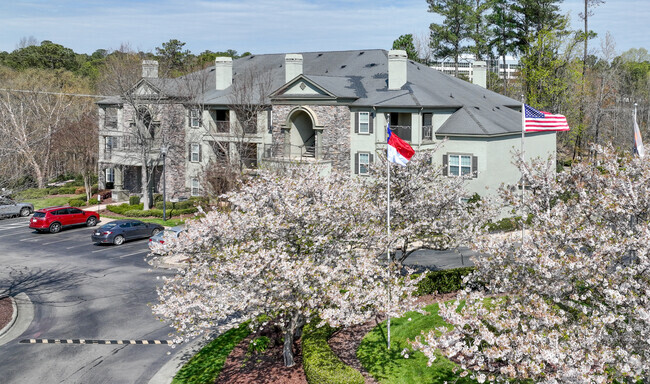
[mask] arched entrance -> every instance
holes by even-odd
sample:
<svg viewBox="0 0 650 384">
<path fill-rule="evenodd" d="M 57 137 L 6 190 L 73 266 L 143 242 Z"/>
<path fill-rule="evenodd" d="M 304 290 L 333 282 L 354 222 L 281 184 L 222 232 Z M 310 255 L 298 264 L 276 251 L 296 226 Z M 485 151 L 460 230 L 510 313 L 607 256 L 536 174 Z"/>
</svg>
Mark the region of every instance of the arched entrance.
<svg viewBox="0 0 650 384">
<path fill-rule="evenodd" d="M 314 158 L 316 155 L 317 132 L 314 128 L 314 123 L 312 118 L 309 113 L 301 109 L 292 113 L 289 119 L 289 143 L 290 147 L 288 152 L 292 158 L 298 158 L 309 157 Z"/>
</svg>

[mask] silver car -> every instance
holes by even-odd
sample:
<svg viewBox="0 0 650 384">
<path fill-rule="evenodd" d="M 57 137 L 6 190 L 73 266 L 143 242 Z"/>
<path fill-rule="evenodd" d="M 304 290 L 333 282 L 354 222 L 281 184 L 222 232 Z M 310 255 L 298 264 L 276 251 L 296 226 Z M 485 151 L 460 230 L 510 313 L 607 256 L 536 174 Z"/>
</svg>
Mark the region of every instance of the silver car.
<svg viewBox="0 0 650 384">
<path fill-rule="evenodd" d="M 178 238 L 180 234 L 186 230 L 184 225 L 180 225 L 182 226 L 177 226 L 165 229 L 154 236 L 150 237 L 149 242 L 149 246 L 150 250 L 154 251 L 154 244 L 164 244 L 166 239 L 173 238 Z"/>
<path fill-rule="evenodd" d="M 33 205 L 29 203 L 19 203 L 7 197 L 0 197 L 0 217 L 10 217 L 17 216 L 26 217 L 33 213 L 34 209 Z"/>
</svg>

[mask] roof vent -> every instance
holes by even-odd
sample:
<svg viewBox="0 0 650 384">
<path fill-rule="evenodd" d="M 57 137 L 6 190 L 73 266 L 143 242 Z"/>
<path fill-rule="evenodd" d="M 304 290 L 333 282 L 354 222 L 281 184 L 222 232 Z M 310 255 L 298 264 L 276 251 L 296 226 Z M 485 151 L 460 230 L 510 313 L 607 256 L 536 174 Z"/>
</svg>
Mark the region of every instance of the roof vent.
<svg viewBox="0 0 650 384">
<path fill-rule="evenodd" d="M 366 51 L 361 51 L 359 54 L 359 56 L 364 54 L 365 52 Z"/>
<path fill-rule="evenodd" d="M 450 94 L 450 98 L 454 98 L 453 94 L 451 92 Z"/>
<path fill-rule="evenodd" d="M 317 56 L 317 57 L 321 57 L 323 54 L 324 53 L 319 53 Z"/>
<path fill-rule="evenodd" d="M 346 65 L 342 65 L 341 68 L 342 69 L 346 68 Z"/>
</svg>

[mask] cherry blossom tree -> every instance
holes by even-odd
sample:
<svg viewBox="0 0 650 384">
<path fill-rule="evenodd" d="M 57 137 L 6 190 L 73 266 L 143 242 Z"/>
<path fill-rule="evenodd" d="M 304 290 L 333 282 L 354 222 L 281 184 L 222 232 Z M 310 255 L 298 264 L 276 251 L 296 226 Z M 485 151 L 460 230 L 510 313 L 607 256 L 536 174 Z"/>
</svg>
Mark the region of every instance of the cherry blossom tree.
<svg viewBox="0 0 650 384">
<path fill-rule="evenodd" d="M 423 335 L 413 343 L 414 348 L 422 351 L 433 361 L 437 350 L 459 364 L 463 375 L 471 374 L 480 381 L 508 382 L 514 379 L 527 379 L 542 383 L 599 383 L 647 378 L 650 371 L 650 285 L 649 273 L 650 229 L 648 225 L 650 205 L 650 164 L 638 158 L 619 157 L 612 148 L 595 148 L 599 155 L 597 163 L 585 162 L 574 165 L 572 170 L 556 174 L 554 163 L 538 161 L 523 167 L 525 183 L 534 191 L 524 200 L 525 208 L 532 216 L 532 225 L 525 238 L 482 238 L 476 247 L 486 255 L 475 260 L 478 270 L 468 281 L 485 283 L 486 291 L 463 292 L 455 302 L 440 306 L 440 314 L 452 327 Z M 517 193 L 505 190 L 504 195 L 515 207 L 522 203 Z M 459 310 L 460 300 L 466 300 Z"/>
<path fill-rule="evenodd" d="M 469 177 L 444 177 L 442 168 L 431 165 L 431 160 L 440 148 L 441 144 L 432 151 L 417 151 L 406 167 L 390 166 L 391 178 L 391 244 L 402 251 L 398 262 L 402 262 L 415 251 L 422 249 L 442 250 L 468 244 L 485 231 L 487 223 L 496 217 L 496 208 L 488 197 L 476 198 L 467 191 L 466 186 Z M 379 176 L 371 180 L 371 186 L 379 214 L 377 219 L 386 228 L 387 185 L 387 170 L 385 158 L 373 170 Z"/>
<path fill-rule="evenodd" d="M 344 326 L 361 323 L 378 314 L 398 316 L 415 307 L 413 295 L 418 279 L 400 276 L 396 264 L 387 265 L 378 258 L 386 247 L 384 230 L 378 224 L 370 190 L 364 188 L 360 181 L 339 174 L 321 175 L 319 169 L 290 168 L 285 174 L 260 171 L 260 175 L 239 191 L 224 195 L 230 207 L 226 210 L 214 210 L 199 221 L 190 225 L 186 234 L 159 251 L 171 253 L 189 260 L 188 266 L 175 276 L 167 279 L 158 292 L 160 303 L 152 307 L 155 314 L 169 320 L 179 333 L 178 341 L 212 330 L 223 331 L 247 321 L 260 326 L 268 324 L 278 326 L 284 334 L 283 360 L 288 367 L 294 364 L 293 345 L 306 323 L 318 319 L 333 326 Z"/>
</svg>

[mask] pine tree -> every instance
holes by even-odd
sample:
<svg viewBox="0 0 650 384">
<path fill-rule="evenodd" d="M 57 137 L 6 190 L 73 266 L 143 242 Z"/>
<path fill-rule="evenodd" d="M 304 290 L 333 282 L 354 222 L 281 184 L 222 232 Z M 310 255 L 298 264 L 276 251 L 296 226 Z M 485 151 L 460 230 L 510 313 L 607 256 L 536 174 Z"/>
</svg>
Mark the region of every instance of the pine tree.
<svg viewBox="0 0 650 384">
<path fill-rule="evenodd" d="M 459 58 L 461 54 L 468 51 L 468 47 L 464 43 L 470 36 L 470 31 L 472 12 L 471 0 L 427 0 L 429 7 L 429 12 L 437 14 L 445 18 L 441 24 L 432 23 L 430 26 L 431 34 L 431 45 L 434 57 L 439 58 L 453 57 L 455 66 L 455 76 L 458 76 L 458 66 Z"/>
</svg>

